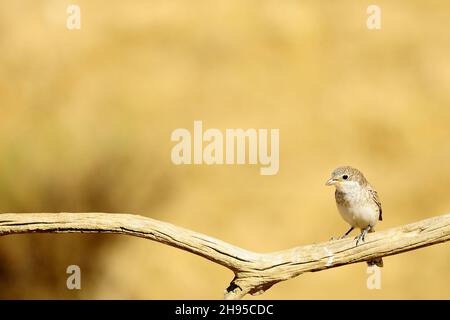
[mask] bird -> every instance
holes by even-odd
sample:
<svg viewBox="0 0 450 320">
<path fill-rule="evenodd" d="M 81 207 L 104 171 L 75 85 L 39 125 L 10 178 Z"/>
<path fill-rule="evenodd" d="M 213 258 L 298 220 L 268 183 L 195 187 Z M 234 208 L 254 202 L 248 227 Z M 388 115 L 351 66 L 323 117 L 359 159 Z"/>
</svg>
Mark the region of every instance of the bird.
<svg viewBox="0 0 450 320">
<path fill-rule="evenodd" d="M 341 166 L 332 171 L 330 179 L 326 183 L 327 186 L 335 186 L 335 198 L 338 211 L 344 220 L 350 225 L 350 229 L 342 236 L 338 239 L 342 239 L 349 235 L 355 228 L 359 228 L 362 232 L 355 238 L 357 247 L 360 242 L 364 242 L 367 234 L 375 231 L 374 228 L 378 221 L 382 221 L 382 209 L 380 200 L 377 192 L 367 180 L 361 171 L 350 166 Z M 379 267 L 383 267 L 383 261 L 380 257 L 367 262 L 368 266 L 376 265 Z"/>
</svg>

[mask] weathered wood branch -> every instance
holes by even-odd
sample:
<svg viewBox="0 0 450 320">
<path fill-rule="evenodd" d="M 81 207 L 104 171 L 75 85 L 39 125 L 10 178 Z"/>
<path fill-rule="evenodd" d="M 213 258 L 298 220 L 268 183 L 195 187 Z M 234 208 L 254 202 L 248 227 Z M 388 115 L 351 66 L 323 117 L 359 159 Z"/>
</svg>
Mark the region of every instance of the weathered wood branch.
<svg viewBox="0 0 450 320">
<path fill-rule="evenodd" d="M 168 223 L 141 216 L 126 214 L 90 213 L 44 213 L 12 214 L 0 214 L 0 236 L 14 234 L 40 232 L 49 233 L 109 233 L 129 235 L 149 239 L 184 250 L 203 257 L 232 270 L 235 276 L 225 293 L 226 299 L 239 299 L 249 293 L 254 294 L 262 293 L 276 283 L 290 279 L 306 272 L 313 272 L 400 253 L 450 240 L 450 214 L 435 217 L 383 231 L 366 235 L 366 241 L 355 247 L 355 241 L 351 238 L 297 247 L 287 250 L 270 253 L 257 253 L 248 251 L 208 236 L 185 229 Z"/>
</svg>

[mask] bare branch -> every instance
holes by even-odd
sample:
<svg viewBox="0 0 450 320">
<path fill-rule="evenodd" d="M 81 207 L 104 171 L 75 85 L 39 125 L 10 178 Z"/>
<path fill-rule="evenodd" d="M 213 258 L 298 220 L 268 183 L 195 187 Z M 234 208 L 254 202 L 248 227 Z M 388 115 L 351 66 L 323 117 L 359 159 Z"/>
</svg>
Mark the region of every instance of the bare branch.
<svg viewBox="0 0 450 320">
<path fill-rule="evenodd" d="M 450 240 L 450 214 L 435 217 L 384 231 L 368 234 L 365 241 L 356 247 L 352 239 L 336 240 L 318 244 L 307 245 L 272 253 L 257 253 L 248 251 L 211 237 L 164 222 L 141 216 L 126 214 L 92 213 L 44 213 L 12 214 L 0 214 L 0 236 L 14 234 L 40 232 L 51 233 L 108 233 L 121 234 L 145 238 L 178 248 L 200 256 L 230 269 L 235 273 L 235 277 L 225 292 L 225 299 L 239 299 L 248 294 L 258 294 L 262 293 L 278 282 L 288 280 L 306 272 L 313 272 L 359 262 L 371 260 L 375 258 L 393 255 Z"/>
</svg>

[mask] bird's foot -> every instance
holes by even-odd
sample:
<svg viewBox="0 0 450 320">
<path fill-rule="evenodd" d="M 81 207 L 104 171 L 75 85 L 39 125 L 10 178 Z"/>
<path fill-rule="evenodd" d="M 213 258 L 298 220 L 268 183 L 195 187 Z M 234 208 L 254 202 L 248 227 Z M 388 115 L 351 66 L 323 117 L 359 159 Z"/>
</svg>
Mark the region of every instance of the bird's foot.
<svg viewBox="0 0 450 320">
<path fill-rule="evenodd" d="M 364 242 L 365 241 L 365 237 L 367 233 L 368 233 L 371 228 L 371 226 L 369 226 L 363 230 L 362 231 L 358 236 L 353 239 L 356 240 L 356 245 L 354 246 L 358 246 L 358 245 L 360 241 Z"/>
<path fill-rule="evenodd" d="M 360 234 L 353 239 L 356 240 L 356 245 L 354 246 L 358 246 L 358 245 L 360 241 L 364 242 L 365 240 L 364 234 L 362 231 L 361 234 Z"/>
</svg>

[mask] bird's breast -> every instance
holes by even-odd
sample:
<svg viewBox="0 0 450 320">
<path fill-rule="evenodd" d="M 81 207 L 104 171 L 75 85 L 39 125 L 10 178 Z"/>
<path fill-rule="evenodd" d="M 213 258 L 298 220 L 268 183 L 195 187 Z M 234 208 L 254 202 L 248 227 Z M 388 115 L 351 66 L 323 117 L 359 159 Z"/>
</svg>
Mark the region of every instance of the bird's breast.
<svg viewBox="0 0 450 320">
<path fill-rule="evenodd" d="M 377 209 L 372 202 L 367 200 L 362 192 L 354 193 L 344 193 L 336 192 L 336 201 L 338 209 L 343 219 L 352 226 L 363 229 L 370 225 L 373 226 L 377 223 L 379 214 Z"/>
</svg>

